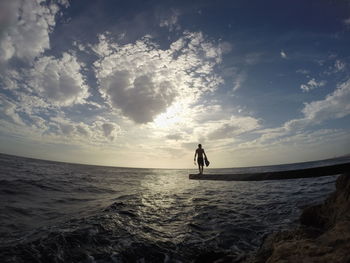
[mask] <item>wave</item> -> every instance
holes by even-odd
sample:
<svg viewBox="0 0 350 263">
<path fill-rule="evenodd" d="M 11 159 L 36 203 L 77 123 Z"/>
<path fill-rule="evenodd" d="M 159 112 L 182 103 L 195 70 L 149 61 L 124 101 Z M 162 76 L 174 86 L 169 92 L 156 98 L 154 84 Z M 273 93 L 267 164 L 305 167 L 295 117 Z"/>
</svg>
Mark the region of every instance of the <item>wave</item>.
<svg viewBox="0 0 350 263">
<path fill-rule="evenodd" d="M 280 182 L 201 182 L 183 179 L 188 170 L 149 170 L 62 164 L 16 158 L 0 159 L 0 163 L 5 164 L 0 170 L 0 177 L 0 262 L 200 262 L 205 259 L 215 259 L 224 254 L 236 255 L 238 259 L 244 252 L 256 248 L 264 235 L 272 231 L 291 227 L 297 218 L 301 207 L 311 202 L 317 202 L 333 190 L 335 178 L 328 177 Z M 17 166 L 19 160 L 21 165 Z"/>
<path fill-rule="evenodd" d="M 25 191 L 29 188 L 33 188 L 34 187 L 45 190 L 54 191 L 59 191 L 59 192 L 64 190 L 59 184 L 55 185 L 55 182 L 49 181 L 43 179 L 39 180 L 23 179 L 15 179 L 11 180 L 0 180 L 0 187 L 3 189 L 16 189 L 14 193 L 19 193 L 18 194 L 22 192 L 22 190 Z"/>
</svg>

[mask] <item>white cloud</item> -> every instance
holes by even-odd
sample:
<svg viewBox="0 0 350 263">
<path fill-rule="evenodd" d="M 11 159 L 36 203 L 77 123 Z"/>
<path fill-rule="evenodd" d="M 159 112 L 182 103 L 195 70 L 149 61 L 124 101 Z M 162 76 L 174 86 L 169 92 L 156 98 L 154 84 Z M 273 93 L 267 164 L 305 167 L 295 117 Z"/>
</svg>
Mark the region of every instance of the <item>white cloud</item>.
<svg viewBox="0 0 350 263">
<path fill-rule="evenodd" d="M 172 105 L 180 102 L 183 106 L 182 110 L 191 103 L 195 103 L 205 92 L 214 91 L 223 80 L 213 73 L 214 66 L 221 62 L 222 51 L 219 46 L 207 41 L 201 33 L 193 33 L 187 32 L 179 39 L 170 45 L 169 49 L 161 49 L 147 36 L 135 43 L 120 46 L 109 41 L 106 36 L 100 36 L 100 43 L 92 49 L 102 58 L 94 64 L 102 95 L 106 98 L 112 107 L 121 111 L 123 115 L 138 123 L 152 122 L 158 114 L 165 112 Z"/>
<path fill-rule="evenodd" d="M 32 88 L 36 91 L 45 99 L 51 103 L 58 106 L 67 106 L 76 103 L 84 103 L 85 99 L 89 96 L 88 89 L 82 74 L 81 73 L 82 67 L 74 56 L 68 53 L 63 53 L 62 58 L 59 59 L 54 57 L 41 57 L 36 61 L 33 69 L 31 70 L 29 83 Z"/>
<path fill-rule="evenodd" d="M 303 92 L 307 92 L 311 90 L 306 84 L 302 84 L 300 87 Z"/>
<path fill-rule="evenodd" d="M 59 10 L 59 7 L 55 4 L 46 4 L 45 0 L 30 1 L 10 0 L 5 0 L 0 3 L 0 8 L 4 15 L 1 19 L 3 30 L 0 42 L 0 62 L 4 63 L 14 57 L 22 60 L 26 62 L 30 62 L 50 47 L 50 42 L 49 35 L 52 31 L 55 24 L 55 16 Z M 68 5 L 66 1 L 60 1 L 61 4 Z"/>
<path fill-rule="evenodd" d="M 310 74 L 310 71 L 308 70 L 303 69 L 299 69 L 295 72 L 297 73 L 301 73 L 300 74 L 306 75 Z"/>
<path fill-rule="evenodd" d="M 25 124 L 22 119 L 18 113 L 18 109 L 16 104 L 10 101 L 0 94 L 0 113 L 10 121 L 15 124 L 20 125 L 25 125 Z"/>
<path fill-rule="evenodd" d="M 344 71 L 346 67 L 346 63 L 340 60 L 336 60 L 334 65 L 335 71 L 335 72 L 339 72 Z"/>
<path fill-rule="evenodd" d="M 87 52 L 86 46 L 85 46 L 81 43 L 76 42 L 78 41 L 74 41 L 73 43 L 73 47 L 74 45 L 79 51 L 83 52 Z"/>
<path fill-rule="evenodd" d="M 322 129 L 314 131 L 310 130 L 301 132 L 297 132 L 289 135 L 282 138 L 262 141 L 260 138 L 258 140 L 246 141 L 232 148 L 232 154 L 236 157 L 231 159 L 242 161 L 249 160 L 253 160 L 249 165 L 256 165 L 256 161 L 259 160 L 261 164 L 268 164 L 285 163 L 305 161 L 311 161 L 317 159 L 329 158 L 331 154 L 347 153 L 349 145 L 349 135 L 347 131 L 334 129 Z"/>
<path fill-rule="evenodd" d="M 229 120 L 225 120 L 219 121 L 215 123 L 213 129 L 207 134 L 207 138 L 210 140 L 215 140 L 231 138 L 235 136 L 246 132 L 250 132 L 260 127 L 259 121 L 256 119 L 252 117 L 242 117 L 232 116 Z"/>
<path fill-rule="evenodd" d="M 30 116 L 33 116 L 42 113 L 46 113 L 50 110 L 54 109 L 55 107 L 51 104 L 48 103 L 43 99 L 39 97 L 32 94 L 27 94 L 23 92 L 16 92 L 16 96 L 18 100 L 18 106 L 21 112 L 23 112 Z M 57 109 L 54 110 L 57 112 Z"/>
<path fill-rule="evenodd" d="M 14 90 L 19 88 L 19 81 L 22 79 L 24 74 L 20 74 L 17 70 L 7 69 L 4 73 L 2 77 L 0 74 L 0 79 L 3 85 L 2 84 L 2 88 L 10 90 Z"/>
<path fill-rule="evenodd" d="M 330 94 L 323 100 L 316 101 L 309 103 L 307 103 L 302 111 L 304 114 L 306 119 L 311 120 L 317 123 L 330 119 L 341 118 L 350 114 L 350 79 L 338 86 L 338 88 L 334 92 Z"/>
<path fill-rule="evenodd" d="M 242 84 L 246 79 L 247 77 L 246 73 L 243 72 L 243 73 L 238 74 L 234 80 L 233 83 L 233 91 L 235 91 L 241 88 Z"/>
<path fill-rule="evenodd" d="M 42 118 L 39 116 L 33 115 L 35 116 L 30 116 L 31 121 L 32 125 L 32 127 L 35 127 L 42 131 L 45 131 L 47 128 L 46 124 L 46 120 Z"/>
<path fill-rule="evenodd" d="M 180 133 L 172 133 L 174 134 L 169 134 L 165 137 L 170 140 L 175 140 L 177 141 L 183 139 L 183 135 Z"/>
<path fill-rule="evenodd" d="M 161 20 L 159 26 L 162 27 L 167 27 L 169 30 L 171 32 L 175 30 L 180 30 L 181 28 L 179 24 L 176 22 L 178 22 L 178 18 L 180 14 L 181 13 L 177 10 L 171 10 L 171 14 L 168 17 L 164 18 L 166 17 L 161 18 Z"/>
<path fill-rule="evenodd" d="M 96 45 L 90 45 L 91 49 L 98 55 L 101 57 L 108 56 L 110 56 L 113 52 L 113 51 L 118 49 L 118 45 L 115 43 L 111 43 L 107 37 L 109 35 L 105 34 L 102 34 L 98 36 L 99 43 Z"/>
<path fill-rule="evenodd" d="M 54 128 L 49 133 L 47 130 L 48 138 L 55 139 L 56 141 L 61 140 L 66 140 L 66 137 L 70 137 L 69 141 L 70 140 L 75 143 L 84 144 L 96 145 L 112 141 L 116 138 L 121 134 L 121 129 L 119 125 L 110 122 L 101 117 L 94 121 L 89 124 L 81 122 L 75 122 L 64 116 L 64 114 L 61 116 L 51 117 L 47 124 Z"/>
<path fill-rule="evenodd" d="M 309 80 L 307 84 L 302 84 L 300 87 L 300 89 L 304 92 L 308 92 L 316 88 L 324 86 L 326 83 L 326 81 L 317 81 L 313 78 L 314 79 Z"/>
<path fill-rule="evenodd" d="M 350 114 L 350 79 L 338 86 L 334 92 L 326 96 L 326 98 L 322 100 L 305 103 L 303 110 L 302 108 L 303 117 L 298 119 L 293 119 L 286 122 L 280 127 L 269 129 L 265 129 L 256 132 L 262 134 L 255 142 L 258 144 L 264 144 L 273 142 L 276 143 L 280 142 L 283 138 L 291 136 L 293 134 L 297 134 L 302 131 L 304 131 L 311 126 L 322 123 L 322 122 L 333 119 L 338 119 L 346 116 Z"/>
<path fill-rule="evenodd" d="M 281 58 L 286 59 L 287 58 L 287 54 L 282 50 L 280 52 Z"/>
<path fill-rule="evenodd" d="M 82 123 L 80 123 L 76 126 L 76 130 L 78 134 L 80 134 L 85 137 L 89 137 L 90 133 L 90 129 L 89 128 L 86 124 Z"/>
</svg>

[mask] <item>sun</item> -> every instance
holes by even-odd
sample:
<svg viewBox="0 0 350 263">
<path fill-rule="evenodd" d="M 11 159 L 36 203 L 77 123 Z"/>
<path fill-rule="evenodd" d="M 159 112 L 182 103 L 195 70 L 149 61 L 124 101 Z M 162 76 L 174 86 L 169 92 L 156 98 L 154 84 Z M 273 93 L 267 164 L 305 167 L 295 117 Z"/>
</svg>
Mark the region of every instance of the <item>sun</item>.
<svg viewBox="0 0 350 263">
<path fill-rule="evenodd" d="M 168 108 L 167 108 L 166 112 L 160 114 L 154 119 L 153 124 L 158 128 L 167 128 L 177 124 L 185 120 L 186 112 L 187 112 L 186 107 L 184 107 L 183 103 L 177 102 L 172 105 Z"/>
</svg>

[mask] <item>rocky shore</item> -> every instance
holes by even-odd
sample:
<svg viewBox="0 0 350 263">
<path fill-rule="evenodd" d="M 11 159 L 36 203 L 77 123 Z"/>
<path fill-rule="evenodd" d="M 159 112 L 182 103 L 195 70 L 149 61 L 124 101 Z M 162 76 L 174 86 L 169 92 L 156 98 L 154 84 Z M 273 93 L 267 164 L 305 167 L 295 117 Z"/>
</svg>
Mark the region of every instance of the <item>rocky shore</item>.
<svg viewBox="0 0 350 263">
<path fill-rule="evenodd" d="M 336 182 L 336 191 L 329 196 L 322 204 L 305 208 L 300 217 L 300 225 L 297 229 L 270 234 L 265 239 L 259 250 L 253 255 L 243 260 L 236 260 L 231 258 L 233 262 L 258 263 L 288 262 L 309 263 L 314 262 L 323 263 L 343 263 L 350 262 L 350 171 L 339 176 Z M 216 262 L 229 262 L 220 260 Z"/>
</svg>

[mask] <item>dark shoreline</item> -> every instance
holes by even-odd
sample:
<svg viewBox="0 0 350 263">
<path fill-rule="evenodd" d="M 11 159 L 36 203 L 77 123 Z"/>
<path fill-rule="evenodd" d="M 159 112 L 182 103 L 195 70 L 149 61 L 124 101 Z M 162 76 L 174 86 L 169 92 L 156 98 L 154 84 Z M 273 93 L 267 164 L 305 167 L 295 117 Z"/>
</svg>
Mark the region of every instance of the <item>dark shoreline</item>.
<svg viewBox="0 0 350 263">
<path fill-rule="evenodd" d="M 317 167 L 303 169 L 283 171 L 269 172 L 258 173 L 248 174 L 190 174 L 188 179 L 195 180 L 210 180 L 233 181 L 251 181 L 274 180 L 294 179 L 303 178 L 308 178 L 325 176 L 336 175 L 344 173 L 347 171 L 350 171 L 350 162 L 346 163 Z"/>
<path fill-rule="evenodd" d="M 303 209 L 299 219 L 299 225 L 293 229 L 284 231 L 272 232 L 264 237 L 259 248 L 254 252 L 248 252 L 244 255 L 238 254 L 221 254 L 210 253 L 206 254 L 206 260 L 202 261 L 203 257 L 197 262 L 234 263 L 267 263 L 293 262 L 336 263 L 346 263 L 350 262 L 350 181 L 350 170 L 347 170 L 336 179 L 336 190 L 327 197 L 323 202 L 316 205 L 311 205 Z"/>
<path fill-rule="evenodd" d="M 345 263 L 350 262 L 350 241 L 350 170 L 338 177 L 336 183 L 336 190 L 321 204 L 309 206 L 303 210 L 299 219 L 300 223 L 299 227 L 286 231 L 272 233 L 266 236 L 262 243 L 261 247 L 254 253 L 244 259 L 234 259 L 230 262 L 258 263 L 271 262 L 269 263 L 288 262 L 308 262 L 327 263 L 332 262 Z"/>
</svg>

